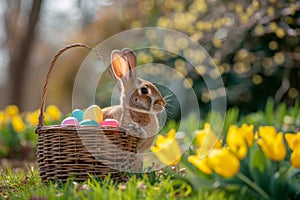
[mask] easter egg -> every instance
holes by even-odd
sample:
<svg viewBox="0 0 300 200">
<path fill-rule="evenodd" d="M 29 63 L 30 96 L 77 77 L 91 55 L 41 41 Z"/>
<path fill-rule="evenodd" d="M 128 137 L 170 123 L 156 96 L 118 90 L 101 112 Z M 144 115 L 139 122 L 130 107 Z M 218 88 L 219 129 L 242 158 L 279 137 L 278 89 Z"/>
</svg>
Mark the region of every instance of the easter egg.
<svg viewBox="0 0 300 200">
<path fill-rule="evenodd" d="M 100 107 L 96 105 L 90 105 L 92 106 L 88 107 L 84 113 L 83 119 L 90 119 L 95 121 L 99 123 L 103 120 L 103 115 L 102 111 Z"/>
<path fill-rule="evenodd" d="M 74 109 L 71 115 L 71 116 L 75 118 L 80 122 L 83 120 L 84 112 L 83 111 L 79 109 L 75 109 L 75 111 Z"/>
<path fill-rule="evenodd" d="M 78 124 L 81 126 L 99 126 L 98 122 L 97 122 L 94 120 L 89 119 L 85 119 Z"/>
<path fill-rule="evenodd" d="M 112 127 L 119 127 L 119 122 L 117 120 L 113 119 L 107 119 L 103 120 L 101 123 L 100 121 L 100 126 L 105 127 L 109 127 L 107 126 Z"/>
<path fill-rule="evenodd" d="M 79 126 L 79 123 L 77 119 L 73 117 L 68 117 L 64 119 L 61 123 L 62 126 Z"/>
</svg>

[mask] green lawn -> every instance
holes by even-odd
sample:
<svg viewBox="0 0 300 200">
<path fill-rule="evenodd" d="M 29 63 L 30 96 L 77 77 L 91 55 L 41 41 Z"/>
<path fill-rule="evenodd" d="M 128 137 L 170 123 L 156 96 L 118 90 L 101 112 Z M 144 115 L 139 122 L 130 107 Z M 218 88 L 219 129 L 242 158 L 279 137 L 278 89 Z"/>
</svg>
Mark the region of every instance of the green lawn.
<svg viewBox="0 0 300 200">
<path fill-rule="evenodd" d="M 195 199 L 234 199 L 234 196 L 229 195 L 224 192 L 218 191 L 210 192 L 201 190 L 195 193 L 192 187 L 184 181 L 168 175 L 153 173 L 146 175 L 132 175 L 127 183 L 116 183 L 110 180 L 108 175 L 104 180 L 99 180 L 92 178 L 82 183 L 77 183 L 70 180 L 64 184 L 51 182 L 46 184 L 41 182 L 40 177 L 36 168 L 32 168 L 24 170 L 20 169 L 14 170 L 8 169 L 1 171 L 0 182 L 0 195 L 1 199 L 8 199 L 12 200 L 16 199 L 47 199 L 51 200 L 62 199 L 89 199 L 129 199 L 127 200 L 136 199 Z"/>
</svg>

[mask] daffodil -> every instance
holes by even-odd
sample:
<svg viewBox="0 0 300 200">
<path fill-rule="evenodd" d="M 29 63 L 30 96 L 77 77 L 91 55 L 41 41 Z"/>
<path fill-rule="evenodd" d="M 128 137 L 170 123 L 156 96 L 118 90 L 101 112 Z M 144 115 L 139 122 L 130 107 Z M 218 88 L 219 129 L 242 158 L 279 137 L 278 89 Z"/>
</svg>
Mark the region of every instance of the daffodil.
<svg viewBox="0 0 300 200">
<path fill-rule="evenodd" d="M 233 176 L 239 171 L 240 167 L 240 163 L 237 157 L 230 151 L 226 148 L 224 147 L 220 149 L 213 149 L 208 155 L 208 163 L 211 168 L 218 174 L 226 178 L 229 178 Z"/>
<path fill-rule="evenodd" d="M 296 168 L 300 168 L 300 136 L 300 132 L 296 133 L 298 134 L 291 134 L 289 133 L 285 134 L 285 138 L 288 144 L 289 148 L 293 151 L 291 155 L 290 159 L 292 166 Z"/>
<path fill-rule="evenodd" d="M 60 116 L 62 115 L 59 109 L 54 105 L 49 105 L 46 110 L 45 116 L 50 116 L 48 117 L 52 119 L 50 120 L 57 121 L 62 117 Z"/>
<path fill-rule="evenodd" d="M 229 128 L 226 139 L 226 142 L 230 149 L 236 154 L 239 159 L 244 159 L 247 154 L 248 150 L 246 139 L 238 127 L 234 125 L 233 125 L 229 127 Z"/>
<path fill-rule="evenodd" d="M 196 155 L 192 155 L 188 157 L 188 162 L 192 163 L 192 164 L 204 173 L 207 174 L 212 174 L 213 172 L 212 168 L 209 166 L 208 161 L 208 157 L 206 156 L 202 158 L 200 155 L 200 153 L 199 148 Z"/>
<path fill-rule="evenodd" d="M 200 147 L 200 152 L 199 154 L 201 157 L 206 155 L 211 149 L 216 148 L 220 148 L 222 147 L 222 143 L 221 141 L 216 135 L 213 131 L 209 123 L 207 123 L 204 125 L 204 129 L 197 131 L 196 132 L 196 138 L 197 142 Z"/>
<path fill-rule="evenodd" d="M 19 108 L 15 105 L 9 105 L 5 107 L 5 112 L 8 117 L 12 117 L 18 115 L 19 113 Z"/>
<path fill-rule="evenodd" d="M 179 145 L 175 139 L 175 136 L 176 132 L 173 128 L 172 131 L 171 129 L 167 135 L 168 136 L 158 135 L 155 146 L 153 146 L 151 147 L 151 151 L 156 155 L 161 162 L 169 166 L 175 165 L 180 161 L 181 157 L 181 151 Z"/>
<path fill-rule="evenodd" d="M 282 133 L 278 133 L 277 135 L 277 132 L 275 128 L 271 126 L 263 126 L 265 127 L 260 127 L 258 132 L 260 137 L 261 138 L 257 140 L 257 142 L 261 147 L 265 155 L 269 158 L 275 161 L 280 161 L 284 159 L 286 155 L 286 150 L 283 139 L 283 135 Z"/>
<path fill-rule="evenodd" d="M 11 120 L 12 127 L 15 132 L 20 133 L 24 132 L 26 128 L 25 124 L 22 119 L 19 115 L 16 115 L 12 117 Z"/>
</svg>

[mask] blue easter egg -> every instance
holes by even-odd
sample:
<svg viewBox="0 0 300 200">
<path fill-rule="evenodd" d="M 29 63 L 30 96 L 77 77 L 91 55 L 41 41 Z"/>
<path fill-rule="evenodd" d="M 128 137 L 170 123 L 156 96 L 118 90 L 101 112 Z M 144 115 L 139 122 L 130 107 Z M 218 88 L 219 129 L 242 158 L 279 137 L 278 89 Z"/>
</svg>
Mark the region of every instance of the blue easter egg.
<svg viewBox="0 0 300 200">
<path fill-rule="evenodd" d="M 80 122 L 80 126 L 99 126 L 98 122 L 95 121 L 90 119 L 84 119 L 84 120 Z"/>
<path fill-rule="evenodd" d="M 75 118 L 80 122 L 83 120 L 84 112 L 83 111 L 79 109 L 75 109 L 75 111 L 74 109 L 71 115 L 71 116 Z"/>
</svg>

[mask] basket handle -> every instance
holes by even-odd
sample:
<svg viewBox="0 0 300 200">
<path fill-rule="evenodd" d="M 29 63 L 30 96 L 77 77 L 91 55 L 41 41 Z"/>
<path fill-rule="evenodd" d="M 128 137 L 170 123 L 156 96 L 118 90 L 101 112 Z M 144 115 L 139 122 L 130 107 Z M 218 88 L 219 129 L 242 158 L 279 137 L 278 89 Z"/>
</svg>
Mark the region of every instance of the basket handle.
<svg viewBox="0 0 300 200">
<path fill-rule="evenodd" d="M 40 114 L 38 120 L 38 127 L 37 129 L 44 126 L 44 113 L 45 107 L 46 95 L 48 87 L 48 83 L 51 75 L 53 71 L 54 67 L 55 64 L 60 55 L 67 50 L 76 47 L 81 47 L 86 48 L 93 52 L 98 56 L 100 60 L 104 60 L 102 56 L 96 51 L 92 48 L 84 44 L 79 43 L 75 43 L 66 46 L 58 51 L 54 57 L 52 59 L 51 63 L 50 63 L 48 72 L 46 77 L 45 86 L 44 84 L 42 99 L 40 109 Z"/>
</svg>

